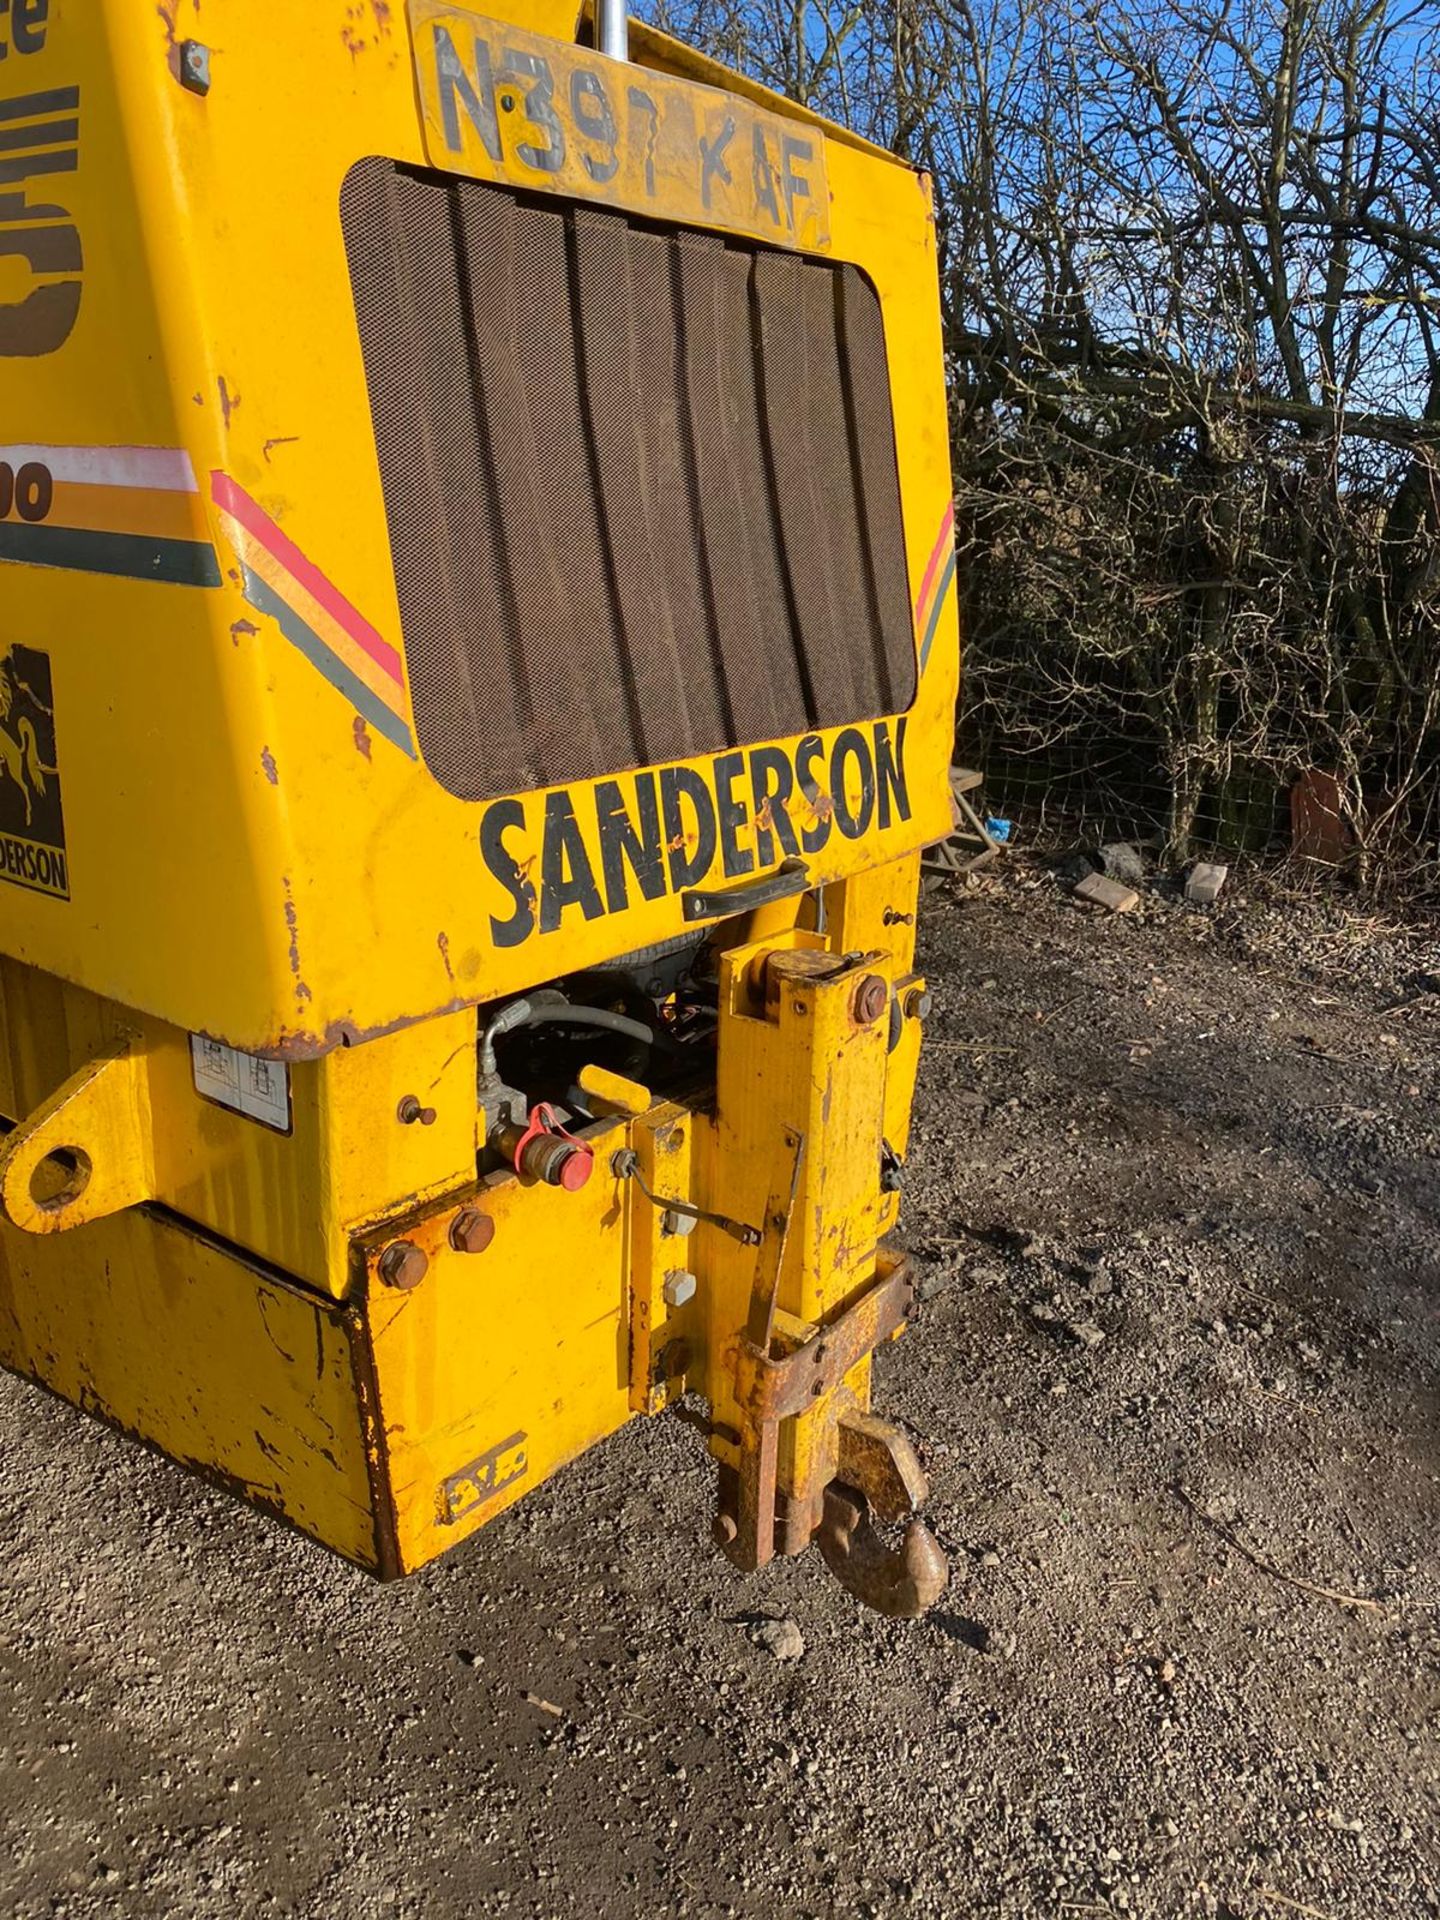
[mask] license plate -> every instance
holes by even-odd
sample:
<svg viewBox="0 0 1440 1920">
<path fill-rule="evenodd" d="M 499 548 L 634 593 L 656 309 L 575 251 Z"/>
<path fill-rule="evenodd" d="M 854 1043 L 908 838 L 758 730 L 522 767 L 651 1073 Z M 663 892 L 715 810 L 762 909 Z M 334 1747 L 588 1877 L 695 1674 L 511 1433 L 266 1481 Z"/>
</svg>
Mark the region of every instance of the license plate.
<svg viewBox="0 0 1440 1920">
<path fill-rule="evenodd" d="M 831 237 L 824 137 L 818 130 L 761 109 L 736 96 L 614 60 L 433 0 L 409 0 L 427 156 L 433 166 L 513 187 L 596 201 L 672 223 L 717 227 L 804 251 L 823 249 Z"/>
</svg>

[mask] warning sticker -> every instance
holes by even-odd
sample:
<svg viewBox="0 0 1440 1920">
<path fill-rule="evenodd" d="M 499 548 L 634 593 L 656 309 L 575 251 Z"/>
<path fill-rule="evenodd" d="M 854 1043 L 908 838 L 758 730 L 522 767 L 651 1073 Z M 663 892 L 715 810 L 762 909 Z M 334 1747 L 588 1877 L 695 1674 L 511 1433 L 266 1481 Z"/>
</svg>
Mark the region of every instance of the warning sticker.
<svg viewBox="0 0 1440 1920">
<path fill-rule="evenodd" d="M 287 1134 L 291 1128 L 291 1104 L 289 1070 L 284 1063 L 265 1060 L 198 1035 L 191 1035 L 192 1075 L 197 1092 L 206 1098 L 277 1131 Z"/>
</svg>

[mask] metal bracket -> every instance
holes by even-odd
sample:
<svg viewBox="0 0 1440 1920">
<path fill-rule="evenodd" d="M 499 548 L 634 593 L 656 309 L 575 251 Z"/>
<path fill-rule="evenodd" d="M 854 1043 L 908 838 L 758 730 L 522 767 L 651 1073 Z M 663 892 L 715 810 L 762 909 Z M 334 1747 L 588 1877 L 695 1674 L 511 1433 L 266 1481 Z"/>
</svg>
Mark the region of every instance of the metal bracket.
<svg viewBox="0 0 1440 1920">
<path fill-rule="evenodd" d="M 780 1273 L 784 1263 L 806 1147 L 805 1135 L 792 1132 L 786 1136 L 792 1157 L 788 1172 L 781 1166 L 775 1168 L 775 1185 L 767 1203 L 765 1218 L 769 1236 L 762 1244 L 754 1276 L 746 1329 L 736 1357 L 736 1392 L 746 1419 L 741 1449 L 736 1537 L 731 1558 L 758 1569 L 774 1556 L 780 1420 L 746 1404 L 754 1393 L 757 1367 L 764 1364 L 772 1350 Z"/>
<path fill-rule="evenodd" d="M 54 1095 L 11 1132 L 0 1147 L 0 1214 L 14 1226 L 30 1233 L 58 1233 L 108 1216 L 153 1198 L 154 1172 L 147 1059 L 137 1034 L 120 1035 L 105 1052 L 72 1075 Z"/>
<path fill-rule="evenodd" d="M 808 1337 L 792 1351 L 777 1357 L 742 1342 L 741 1404 L 757 1426 L 803 1412 L 815 1400 L 835 1390 L 854 1366 L 882 1342 L 894 1336 L 903 1326 L 912 1301 L 913 1287 L 906 1257 L 891 1255 L 874 1284 L 831 1323 L 811 1329 Z"/>
<path fill-rule="evenodd" d="M 759 1283 L 752 1301 L 752 1324 L 740 1341 L 736 1361 L 736 1393 L 744 1424 L 741 1451 L 735 1533 L 725 1543 L 731 1562 L 749 1572 L 768 1563 L 774 1557 L 780 1425 L 784 1420 L 800 1415 L 834 1392 L 853 1368 L 882 1341 L 894 1336 L 904 1323 L 913 1291 L 905 1258 L 881 1252 L 878 1280 L 836 1319 L 823 1326 L 805 1326 L 802 1337 L 787 1353 L 775 1354 L 773 1338 L 757 1339 L 758 1324 L 773 1325 L 773 1307 L 765 1318 L 761 1308 L 764 1290 Z M 783 1257 L 783 1239 L 775 1264 Z M 804 1522 L 807 1535 L 814 1519 Z"/>
<path fill-rule="evenodd" d="M 899 1428 L 872 1412 L 853 1409 L 842 1414 L 838 1427 L 837 1479 L 863 1496 L 874 1513 L 883 1521 L 894 1522 L 915 1514 L 928 1498 L 928 1483 L 913 1444 Z"/>
</svg>

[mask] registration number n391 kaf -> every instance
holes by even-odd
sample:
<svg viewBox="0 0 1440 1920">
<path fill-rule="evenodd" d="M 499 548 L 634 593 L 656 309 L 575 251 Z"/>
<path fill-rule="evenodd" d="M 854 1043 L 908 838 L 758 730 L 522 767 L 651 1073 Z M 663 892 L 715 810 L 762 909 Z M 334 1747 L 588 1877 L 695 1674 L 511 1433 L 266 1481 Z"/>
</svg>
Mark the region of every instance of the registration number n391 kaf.
<svg viewBox="0 0 1440 1920">
<path fill-rule="evenodd" d="M 769 112 L 734 95 L 626 64 L 465 11 L 441 0 L 410 0 L 427 155 L 434 166 L 513 186 L 593 199 L 671 222 L 718 227 L 808 251 L 825 248 L 830 234 L 824 136 L 819 129 Z"/>
</svg>

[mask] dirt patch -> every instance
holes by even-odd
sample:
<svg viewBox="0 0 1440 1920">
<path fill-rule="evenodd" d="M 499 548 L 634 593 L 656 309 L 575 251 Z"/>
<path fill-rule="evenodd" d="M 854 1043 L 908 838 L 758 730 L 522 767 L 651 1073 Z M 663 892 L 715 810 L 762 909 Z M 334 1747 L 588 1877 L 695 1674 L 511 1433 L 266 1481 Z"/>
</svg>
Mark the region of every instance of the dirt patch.
<svg viewBox="0 0 1440 1920">
<path fill-rule="evenodd" d="M 8 1456 L 3 1474 L 4 1908 L 18 1915 L 1081 1915 L 1376 1920 L 1439 1914 L 1440 1133 L 1440 993 L 1440 949 L 1422 933 L 1323 905 L 1239 894 L 1202 913 L 1148 891 L 1137 914 L 1096 918 L 1023 866 L 984 887 L 929 903 L 921 957 L 936 990 L 908 1181 L 907 1228 L 926 1299 L 914 1329 L 880 1359 L 878 1399 L 922 1441 L 935 1483 L 934 1519 L 959 1575 L 936 1614 L 908 1627 L 861 1614 L 812 1557 L 742 1580 L 707 1545 L 712 1478 L 695 1435 L 676 1421 L 637 1424 L 426 1575 L 383 1589 L 19 1382 L 0 1383 Z M 1294 1578 L 1375 1606 L 1318 1598 Z"/>
</svg>

